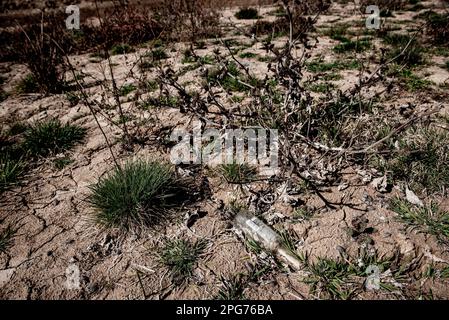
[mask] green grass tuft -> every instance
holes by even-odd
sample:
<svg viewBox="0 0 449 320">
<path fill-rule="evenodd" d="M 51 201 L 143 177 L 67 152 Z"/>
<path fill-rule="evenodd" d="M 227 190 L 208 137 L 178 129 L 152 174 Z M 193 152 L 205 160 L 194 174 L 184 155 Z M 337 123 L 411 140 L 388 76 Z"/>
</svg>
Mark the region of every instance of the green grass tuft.
<svg viewBox="0 0 449 320">
<path fill-rule="evenodd" d="M 100 180 L 94 185 L 90 187 L 91 193 L 87 200 L 95 210 L 95 218 L 98 223 L 107 227 L 115 227 L 127 231 L 134 230 L 138 231 L 144 227 L 155 227 L 168 219 L 174 208 L 182 204 L 184 191 L 174 173 L 167 165 L 156 162 L 139 161 L 127 162 L 122 169 L 116 168 L 108 175 Z"/>
<path fill-rule="evenodd" d="M 254 19 L 259 19 L 258 10 L 254 8 L 241 8 L 235 15 L 236 18 L 240 20 L 245 19 L 245 20 Z"/>
<path fill-rule="evenodd" d="M 111 52 L 112 55 L 119 55 L 126 54 L 130 53 L 135 52 L 135 49 L 130 46 L 131 45 L 125 44 L 119 44 L 112 47 Z"/>
<path fill-rule="evenodd" d="M 166 241 L 161 249 L 159 254 L 161 262 L 169 269 L 173 280 L 176 283 L 182 283 L 191 277 L 192 277 L 193 271 L 197 261 L 206 248 L 206 241 L 199 240 L 194 243 L 183 239 L 166 240 Z"/>
<path fill-rule="evenodd" d="M 397 198 L 392 200 L 391 205 L 391 209 L 398 214 L 399 220 L 404 223 L 412 229 L 416 229 L 421 232 L 425 232 L 433 235 L 437 237 L 437 239 L 446 244 L 449 244 L 449 212 L 443 211 L 434 203 L 424 207 L 418 207 L 409 203 L 408 201 Z"/>
<path fill-rule="evenodd" d="M 18 84 L 16 90 L 19 94 L 30 93 L 35 93 L 39 92 L 39 86 L 35 77 L 31 74 L 29 74 Z"/>
<path fill-rule="evenodd" d="M 316 262 L 308 265 L 308 270 L 311 274 L 303 281 L 310 285 L 312 293 L 316 294 L 320 292 L 324 294 L 324 298 L 346 300 L 350 299 L 354 292 L 350 284 L 350 278 L 355 274 L 355 270 L 351 265 L 346 262 L 333 260 L 324 258 L 319 258 Z"/>
<path fill-rule="evenodd" d="M 243 275 L 239 274 L 228 279 L 221 277 L 221 287 L 217 295 L 216 300 L 241 300 L 245 299 L 243 292 L 246 286 L 247 281 Z"/>
<path fill-rule="evenodd" d="M 410 70 L 406 69 L 403 69 L 399 75 L 400 80 L 404 83 L 404 84 L 408 91 L 414 92 L 425 89 L 430 88 L 428 87 L 432 85 L 432 82 L 421 78 L 415 74 Z"/>
<path fill-rule="evenodd" d="M 125 84 L 120 88 L 119 93 L 120 96 L 126 96 L 137 89 L 133 84 Z"/>
<path fill-rule="evenodd" d="M 354 41 L 350 40 L 348 41 L 344 41 L 333 48 L 333 51 L 337 53 L 354 52 L 361 52 L 365 51 L 370 48 L 371 48 L 372 45 L 370 40 L 368 39 L 361 39 Z"/>
<path fill-rule="evenodd" d="M 39 122 L 30 127 L 25 133 L 23 147 L 28 152 L 33 156 L 46 156 L 50 154 L 56 154 L 67 150 L 73 147 L 77 143 L 81 142 L 85 136 L 86 130 L 78 126 L 67 124 L 63 125 L 59 120 L 50 120 L 45 122 Z"/>
<path fill-rule="evenodd" d="M 233 163 L 231 164 L 224 164 L 219 167 L 219 172 L 228 183 L 233 184 L 241 184 L 248 183 L 254 180 L 257 174 L 256 168 L 250 166 L 246 164 L 241 164 Z"/>
<path fill-rule="evenodd" d="M 258 57 L 258 55 L 254 53 L 248 52 L 243 52 L 245 53 L 241 53 L 239 56 L 240 58 L 245 59 L 250 58 L 254 58 Z"/>
<path fill-rule="evenodd" d="M 163 60 L 169 58 L 169 57 L 163 48 L 159 48 L 152 50 L 152 52 L 151 53 L 154 60 Z"/>
<path fill-rule="evenodd" d="M 21 159 L 17 159 L 13 157 L 8 153 L 0 155 L 0 192 L 4 191 L 11 185 L 15 184 L 24 171 L 25 167 L 25 163 Z"/>
<path fill-rule="evenodd" d="M 13 238 L 17 231 L 9 225 L 5 229 L 0 232 L 0 252 L 5 253 L 6 253 L 9 248 L 12 244 L 12 242 Z"/>
</svg>

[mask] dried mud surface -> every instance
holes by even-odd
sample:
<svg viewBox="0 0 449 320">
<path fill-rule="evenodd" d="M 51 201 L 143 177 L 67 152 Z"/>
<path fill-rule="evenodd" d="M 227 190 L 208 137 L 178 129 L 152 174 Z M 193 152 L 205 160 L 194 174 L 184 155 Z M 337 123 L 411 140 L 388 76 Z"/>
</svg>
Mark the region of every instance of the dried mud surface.
<svg viewBox="0 0 449 320">
<path fill-rule="evenodd" d="M 71 150 L 69 155 L 73 162 L 61 170 L 56 169 L 51 159 L 41 159 L 39 166 L 27 173 L 21 185 L 1 194 L 0 219 L 3 225 L 12 224 L 20 226 L 7 253 L 0 253 L 0 299 L 210 299 L 217 295 L 222 277 L 227 278 L 239 273 L 245 273 L 260 257 L 251 252 L 222 214 L 222 205 L 237 196 L 249 202 L 252 186 L 232 186 L 222 181 L 216 174 L 203 171 L 189 173 L 199 179 L 206 179 L 210 187 L 210 196 L 191 207 L 183 209 L 171 224 L 158 231 L 149 231 L 139 236 L 123 236 L 118 232 L 103 230 L 92 222 L 92 210 L 86 202 L 89 186 L 113 167 L 113 160 L 102 135 L 89 111 L 82 103 L 72 106 L 64 94 L 45 97 L 37 94 L 12 95 L 0 104 L 0 122 L 6 127 L 17 121 L 32 122 L 50 118 L 56 118 L 82 126 L 88 133 L 84 143 Z M 401 265 L 410 267 L 403 281 L 395 290 L 364 291 L 357 295 L 356 299 L 402 299 L 415 298 L 431 290 L 434 297 L 447 299 L 449 290 L 448 280 L 423 279 L 420 275 L 433 263 L 449 264 L 449 252 L 431 235 L 411 231 L 396 218 L 397 214 L 388 209 L 388 200 L 401 192 L 396 189 L 386 194 L 376 191 L 366 173 L 355 170 L 346 173 L 339 185 L 323 188 L 323 195 L 332 202 L 345 204 L 330 209 L 312 191 L 284 197 L 282 190 L 273 190 L 279 199 L 263 216 L 278 230 L 289 230 L 298 240 L 298 251 L 309 253 L 311 261 L 319 257 L 339 259 L 342 251 L 353 257 L 366 245 L 363 238 L 355 237 L 349 233 L 361 221 L 374 230 L 370 235 L 372 244 L 380 256 L 398 253 Z M 192 280 L 181 286 L 173 286 L 167 269 L 160 264 L 155 253 L 163 238 L 181 236 L 193 239 L 202 238 L 209 240 L 206 252 L 199 261 Z M 247 287 L 243 294 L 250 299 L 307 299 L 316 298 L 303 281 L 305 273 L 284 267 L 273 271 Z M 172 108 L 134 112 L 134 102 L 129 97 L 122 97 L 125 109 L 136 116 L 131 123 L 144 123 L 142 134 L 154 142 L 163 133 L 177 127 L 188 126 L 192 118 Z M 130 153 L 121 146 L 119 138 L 122 131 L 104 117 L 100 117 L 100 123 L 113 142 L 113 150 L 121 161 L 132 158 L 157 159 L 168 160 L 168 152 L 155 143 L 140 146 Z M 88 75 L 92 86 L 88 89 L 94 98 L 101 100 L 102 86 L 95 81 L 103 78 L 105 62 L 86 55 L 70 57 L 77 69 Z M 444 113 L 449 110 L 448 99 L 437 100 L 421 92 L 412 93 L 401 90 L 384 102 L 394 108 L 409 103 L 424 107 L 440 104 Z M 138 56 L 146 52 L 147 48 L 139 48 L 135 53 L 113 56 L 114 72 L 119 84 L 134 82 L 129 73 L 139 71 L 134 69 Z M 420 71 L 435 87 L 448 81 L 449 72 L 441 66 L 445 58 L 437 55 L 432 58 L 433 64 Z M 6 80 L 2 88 L 7 91 L 12 90 L 26 74 L 26 67 L 5 62 L 1 67 Z M 335 3 L 328 14 L 319 18 L 318 27 L 327 25 L 336 20 L 342 22 L 354 20 L 351 11 Z M 331 48 L 337 42 L 318 33 L 319 44 L 312 54 L 330 61 L 334 58 Z M 293 218 L 292 198 L 307 204 L 315 213 L 310 220 L 298 221 Z M 74 291 L 67 288 L 67 267 L 75 265 L 80 269 L 80 288 Z M 175 70 L 184 66 L 181 62 L 184 44 L 174 44 L 167 61 Z M 343 89 L 358 81 L 357 70 L 344 70 L 336 85 Z M 184 222 L 185 213 L 202 210 L 206 213 L 189 228 Z M 254 22 L 234 20 L 235 9 L 223 12 L 223 24 L 231 22 L 244 26 Z M 267 71 L 266 63 L 250 58 L 246 63 L 263 76 Z M 202 70 L 193 70 L 183 75 L 181 81 L 195 82 Z M 208 40 L 206 49 L 197 50 L 200 56 L 211 54 L 214 48 L 221 45 Z M 405 12 L 396 16 L 394 21 L 411 21 L 415 13 Z M 258 44 L 245 50 L 259 55 L 264 53 L 263 47 Z M 269 21 L 272 7 L 265 7 L 260 11 Z M 239 41 L 248 41 L 245 37 L 232 35 Z"/>
</svg>

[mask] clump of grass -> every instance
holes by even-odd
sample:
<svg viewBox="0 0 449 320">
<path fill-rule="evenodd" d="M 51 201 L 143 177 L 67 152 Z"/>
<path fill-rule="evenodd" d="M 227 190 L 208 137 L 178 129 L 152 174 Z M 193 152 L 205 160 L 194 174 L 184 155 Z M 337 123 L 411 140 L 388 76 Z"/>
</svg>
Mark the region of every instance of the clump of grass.
<svg viewBox="0 0 449 320">
<path fill-rule="evenodd" d="M 311 286 L 311 292 L 315 294 L 319 292 L 324 294 L 325 298 L 346 300 L 351 298 L 355 291 L 351 286 L 350 280 L 351 276 L 355 274 L 355 269 L 349 264 L 350 263 L 323 258 L 318 258 L 317 262 L 308 265 L 307 269 L 311 274 L 303 281 Z"/>
<path fill-rule="evenodd" d="M 389 45 L 393 47 L 388 54 L 389 59 L 399 56 L 395 62 L 398 64 L 404 64 L 410 67 L 421 65 L 425 63 L 424 50 L 422 46 L 418 43 L 416 39 L 411 38 L 409 35 L 400 33 L 389 33 L 383 37 L 383 41 Z M 407 46 L 407 48 L 404 52 L 404 50 Z"/>
<path fill-rule="evenodd" d="M 51 120 L 44 122 L 39 122 L 31 126 L 25 133 L 23 147 L 28 152 L 33 156 L 45 156 L 51 154 L 56 154 L 67 150 L 73 147 L 77 143 L 81 142 L 85 136 L 86 132 L 85 129 L 75 125 L 63 124 L 58 120 Z"/>
<path fill-rule="evenodd" d="M 64 168 L 74 162 L 73 161 L 73 160 L 68 157 L 64 157 L 62 158 L 58 158 L 54 160 L 54 164 L 57 169 L 60 170 Z"/>
<path fill-rule="evenodd" d="M 389 257 L 379 257 L 376 251 L 372 252 L 364 248 L 360 248 L 356 257 L 347 257 L 344 259 L 335 260 L 327 258 L 319 258 L 313 263 L 309 262 L 307 257 L 302 259 L 305 270 L 310 274 L 305 278 L 304 282 L 310 285 L 311 292 L 320 298 L 345 300 L 353 298 L 359 292 L 363 290 L 363 282 L 371 273 L 369 266 L 376 266 L 380 272 L 387 270 L 391 271 L 391 279 L 380 279 L 379 288 L 389 291 L 397 289 L 391 282 L 392 278 L 396 282 L 404 280 L 404 270 L 402 266 L 397 263 L 397 256 L 393 255 Z"/>
<path fill-rule="evenodd" d="M 371 48 L 371 42 L 369 39 L 365 38 L 363 39 L 352 41 L 353 40 L 345 41 L 344 41 L 333 48 L 333 51 L 337 53 L 354 52 L 361 52 L 365 51 L 370 48 Z"/>
<path fill-rule="evenodd" d="M 90 187 L 91 193 L 87 199 L 95 210 L 95 220 L 100 224 L 106 227 L 115 227 L 127 231 L 133 230 L 138 231 L 144 227 L 156 227 L 169 218 L 174 208 L 182 204 L 185 193 L 180 181 L 167 165 L 157 162 L 139 161 L 127 162 L 123 168 L 116 168 L 109 174 Z"/>
<path fill-rule="evenodd" d="M 232 62 L 227 65 L 227 70 L 217 70 L 211 69 L 207 74 L 207 82 L 213 85 L 220 85 L 226 90 L 232 92 L 242 92 L 249 91 L 249 87 L 242 83 L 242 79 L 244 82 L 243 76 L 235 62 Z"/>
<path fill-rule="evenodd" d="M 145 83 L 145 87 L 149 92 L 153 92 L 157 90 L 158 88 L 159 90 L 159 83 L 157 81 L 153 80 L 149 80 Z"/>
<path fill-rule="evenodd" d="M 122 86 L 119 91 L 120 96 L 126 96 L 130 93 L 136 90 L 136 87 L 132 84 L 126 84 Z"/>
<path fill-rule="evenodd" d="M 169 58 L 169 57 L 163 48 L 157 48 L 153 50 L 152 51 L 151 53 L 154 60 L 161 60 Z"/>
<path fill-rule="evenodd" d="M 13 238 L 17 231 L 10 225 L 8 225 L 5 229 L 0 232 L 0 252 L 5 253 L 6 253 L 9 248 L 12 244 L 12 242 Z"/>
<path fill-rule="evenodd" d="M 135 49 L 130 46 L 131 45 L 125 44 L 116 44 L 118 45 L 114 45 L 111 49 L 111 54 L 114 55 L 119 55 L 126 54 L 130 53 L 135 52 Z"/>
<path fill-rule="evenodd" d="M 0 155 L 0 192 L 4 191 L 11 185 L 15 184 L 24 171 L 25 167 L 25 163 L 20 159 L 18 159 L 10 155 L 9 153 L 5 152 L 4 154 Z M 3 153 L 3 149 L 2 152 Z"/>
<path fill-rule="evenodd" d="M 399 220 L 403 222 L 412 229 L 414 229 L 431 234 L 437 237 L 437 239 L 446 244 L 449 244 L 449 212 L 442 211 L 435 203 L 422 207 L 418 207 L 409 203 L 408 201 L 397 198 L 392 200 L 391 205 L 391 209 L 398 214 Z"/>
<path fill-rule="evenodd" d="M 446 60 L 445 67 L 449 72 L 449 61 L 447 61 Z"/>
<path fill-rule="evenodd" d="M 163 247 L 161 249 L 159 254 L 161 262 L 169 269 L 173 280 L 176 283 L 182 283 L 191 277 L 197 261 L 206 248 L 206 241 L 198 240 L 200 241 L 193 242 L 183 239 L 176 239 L 172 240 L 166 240 Z"/>
<path fill-rule="evenodd" d="M 313 92 L 320 93 L 324 93 L 328 92 L 334 88 L 334 86 L 332 83 L 326 82 L 320 82 L 322 83 L 318 83 L 310 85 L 307 87 Z"/>
<path fill-rule="evenodd" d="M 153 62 L 152 61 L 144 60 L 139 63 L 139 68 L 143 71 L 149 70 L 153 68 L 155 66 Z"/>
<path fill-rule="evenodd" d="M 255 179 L 257 172 L 255 168 L 246 164 L 230 163 L 232 164 L 224 164 L 219 167 L 219 171 L 223 177 L 228 183 L 233 184 L 241 184 L 248 183 Z"/>
<path fill-rule="evenodd" d="M 427 269 L 424 274 L 425 277 L 429 278 L 433 278 L 448 279 L 449 277 L 449 266 L 448 266 L 441 268 L 437 268 L 433 265 L 430 265 Z"/>
<path fill-rule="evenodd" d="M 217 300 L 241 300 L 245 299 L 244 294 L 243 293 L 247 283 L 247 280 L 240 273 L 228 279 L 221 277 L 221 287 L 216 297 Z"/>
<path fill-rule="evenodd" d="M 35 93 L 39 92 L 39 86 L 35 77 L 31 74 L 29 74 L 17 85 L 16 89 L 19 94 L 28 93 Z"/>
<path fill-rule="evenodd" d="M 238 103 L 240 103 L 246 98 L 243 96 L 234 95 L 230 98 L 231 102 Z"/>
<path fill-rule="evenodd" d="M 259 19 L 258 10 L 254 8 L 241 8 L 235 15 L 236 18 L 240 20 L 246 19 L 244 20 L 254 19 Z"/>
<path fill-rule="evenodd" d="M 183 58 L 181 62 L 184 64 L 189 63 L 194 63 L 196 60 L 194 56 L 193 55 L 192 51 L 190 49 L 186 49 L 183 54 Z"/>
<path fill-rule="evenodd" d="M 293 219 L 296 221 L 304 221 L 309 220 L 313 217 L 314 213 L 311 209 L 306 207 L 302 207 L 295 210 L 292 215 L 293 215 Z"/>
<path fill-rule="evenodd" d="M 423 79 L 412 72 L 412 71 L 408 69 L 404 69 L 400 72 L 399 77 L 400 79 L 404 84 L 407 89 L 408 90 L 414 92 L 420 90 L 427 89 L 432 83 L 431 81 Z"/>
<path fill-rule="evenodd" d="M 320 60 L 315 60 L 307 64 L 307 67 L 308 71 L 316 73 L 321 72 L 334 71 L 338 70 L 353 69 L 357 69 L 360 67 L 360 63 L 356 60 L 346 61 L 339 61 L 331 62 L 327 63 Z"/>
<path fill-rule="evenodd" d="M 330 38 L 343 42 L 348 42 L 350 41 L 346 36 L 348 32 L 349 25 L 343 24 L 341 24 L 336 26 L 332 27 L 324 32 L 323 34 L 330 37 Z"/>
<path fill-rule="evenodd" d="M 77 105 L 80 102 L 81 98 L 77 93 L 72 92 L 68 92 L 66 95 L 66 97 L 72 107 Z"/>
<path fill-rule="evenodd" d="M 161 108 L 165 107 L 169 108 L 173 108 L 177 107 L 178 103 L 178 98 L 175 96 L 171 96 L 161 95 L 158 97 L 149 97 L 138 106 L 143 110 L 148 110 L 154 108 Z"/>
<path fill-rule="evenodd" d="M 243 59 L 250 58 L 256 58 L 258 55 L 254 53 L 249 52 L 246 52 L 242 53 L 238 56 Z"/>
</svg>

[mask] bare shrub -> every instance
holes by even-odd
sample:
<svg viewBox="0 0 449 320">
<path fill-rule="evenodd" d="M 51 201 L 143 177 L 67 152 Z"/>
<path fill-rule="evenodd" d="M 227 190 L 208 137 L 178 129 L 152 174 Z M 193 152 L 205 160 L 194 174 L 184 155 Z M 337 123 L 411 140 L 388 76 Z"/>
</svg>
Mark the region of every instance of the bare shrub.
<svg viewBox="0 0 449 320">
<path fill-rule="evenodd" d="M 380 10 L 385 12 L 388 11 L 404 9 L 405 6 L 407 5 L 408 1 L 404 0 L 361 0 L 360 4 L 361 8 L 364 12 L 367 6 L 374 5 L 378 6 Z"/>
<path fill-rule="evenodd" d="M 176 40 L 183 40 L 187 39 L 191 41 L 195 41 L 200 38 L 215 37 L 220 35 L 219 18 L 219 14 L 212 8 L 210 0 L 163 0 L 155 10 L 155 19 L 164 27 L 164 36 Z"/>
<path fill-rule="evenodd" d="M 61 23 L 63 20 L 59 14 L 48 14 L 42 13 L 42 20 L 40 25 L 29 26 L 26 30 L 22 28 L 24 39 L 23 43 L 19 42 L 14 46 L 20 61 L 26 64 L 32 73 L 40 91 L 47 93 L 60 93 L 63 87 L 63 69 L 62 71 L 63 56 L 62 52 L 59 48 L 57 43 L 64 44 L 65 31 Z"/>
<path fill-rule="evenodd" d="M 99 17 L 100 25 L 86 25 L 82 26 L 82 33 L 77 42 L 76 46 L 81 49 L 87 49 L 97 47 L 105 47 L 110 48 L 115 45 L 124 43 L 133 45 L 145 42 L 159 37 L 162 31 L 162 26 L 156 20 L 152 18 L 150 12 L 144 8 L 140 7 L 123 4 L 116 4 L 112 10 L 101 12 L 97 12 L 97 16 Z"/>
<path fill-rule="evenodd" d="M 258 35 L 261 35 L 270 33 L 276 35 L 284 35 L 290 32 L 290 26 L 293 32 L 293 37 L 297 37 L 298 35 L 303 34 L 305 30 L 311 31 L 312 21 L 307 15 L 315 15 L 327 11 L 330 6 L 330 1 L 325 0 L 321 0 L 306 2 L 301 2 L 286 0 L 282 0 L 282 5 L 278 10 L 280 12 L 274 22 L 270 22 L 262 20 L 256 22 L 251 29 L 251 33 Z"/>
</svg>

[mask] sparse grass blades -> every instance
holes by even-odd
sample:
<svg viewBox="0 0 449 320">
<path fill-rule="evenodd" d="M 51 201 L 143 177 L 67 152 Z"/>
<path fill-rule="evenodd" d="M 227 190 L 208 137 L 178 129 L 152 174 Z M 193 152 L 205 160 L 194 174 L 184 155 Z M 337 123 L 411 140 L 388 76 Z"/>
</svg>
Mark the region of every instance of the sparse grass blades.
<svg viewBox="0 0 449 320">
<path fill-rule="evenodd" d="M 351 298 L 354 292 L 350 284 L 350 278 L 356 272 L 352 266 L 345 262 L 331 260 L 324 258 L 318 258 L 317 262 L 308 265 L 308 270 L 311 274 L 303 281 L 311 286 L 311 292 L 314 294 L 318 294 L 323 293 L 325 298 L 346 300 Z"/>
<path fill-rule="evenodd" d="M 243 52 L 245 53 L 241 53 L 239 56 L 240 58 L 245 59 L 256 58 L 258 55 L 254 53 L 250 52 Z"/>
<path fill-rule="evenodd" d="M 21 159 L 17 159 L 13 157 L 11 157 L 9 153 L 5 153 L 0 156 L 0 192 L 6 189 L 11 185 L 15 183 L 23 172 L 25 167 L 24 163 Z"/>
<path fill-rule="evenodd" d="M 43 122 L 39 122 L 31 126 L 25 133 L 23 147 L 28 152 L 33 156 L 45 156 L 51 154 L 56 154 L 72 148 L 77 143 L 81 142 L 85 136 L 86 132 L 85 129 L 75 125 L 63 124 L 58 120 L 50 120 Z"/>
<path fill-rule="evenodd" d="M 433 265 L 430 265 L 424 273 L 423 275 L 428 278 L 432 278 L 447 279 L 449 278 L 449 266 L 444 267 L 442 268 L 438 268 Z"/>
<path fill-rule="evenodd" d="M 152 51 L 151 53 L 154 60 L 161 60 L 169 58 L 169 57 L 163 48 L 157 48 L 153 50 Z"/>
<path fill-rule="evenodd" d="M 319 82 L 321 83 L 317 83 L 308 85 L 308 88 L 313 92 L 320 93 L 324 93 L 328 92 L 334 88 L 335 87 L 332 83 L 326 82 Z"/>
<path fill-rule="evenodd" d="M 169 269 L 174 282 L 178 284 L 183 282 L 192 276 L 193 271 L 197 261 L 206 248 L 206 241 L 200 240 L 193 242 L 183 239 L 176 239 L 172 240 L 166 240 L 159 254 L 161 262 Z"/>
<path fill-rule="evenodd" d="M 446 132 L 431 128 L 413 129 L 407 131 L 398 141 L 399 149 L 395 151 L 385 162 L 385 169 L 393 174 L 394 179 L 407 182 L 414 191 L 433 193 L 437 192 L 449 187 L 449 147 L 447 143 L 449 136 Z"/>
<path fill-rule="evenodd" d="M 437 237 L 437 239 L 446 244 L 449 244 L 449 212 L 442 211 L 434 202 L 424 207 L 418 207 L 411 204 L 408 201 L 397 198 L 392 200 L 391 205 L 391 209 L 398 214 L 399 220 L 403 222 L 412 229 L 414 229 L 431 234 Z"/>
<path fill-rule="evenodd" d="M 329 63 L 319 60 L 314 60 L 307 64 L 307 67 L 308 71 L 316 73 L 321 72 L 333 71 L 349 69 L 356 69 L 360 68 L 360 63 L 356 60 L 346 61 L 340 62 L 342 61 L 328 62 Z"/>
<path fill-rule="evenodd" d="M 241 184 L 248 183 L 255 179 L 257 174 L 257 170 L 253 167 L 247 164 L 230 163 L 232 164 L 224 164 L 219 167 L 219 171 L 223 177 L 228 183 L 233 184 Z"/>
<path fill-rule="evenodd" d="M 207 72 L 206 78 L 207 82 L 214 85 L 221 86 L 226 90 L 232 92 L 243 92 L 251 90 L 245 83 L 250 83 L 255 86 L 255 81 L 258 81 L 255 78 L 247 79 L 243 75 L 236 63 L 232 61 L 227 65 L 226 69 L 219 70 L 212 68 Z"/>
<path fill-rule="evenodd" d="M 241 8 L 235 15 L 236 18 L 240 20 L 245 19 L 259 19 L 258 10 L 254 8 Z"/>
<path fill-rule="evenodd" d="M 173 208 L 182 204 L 185 193 L 180 181 L 176 178 L 174 173 L 167 165 L 157 162 L 149 162 L 138 160 L 126 163 L 122 168 L 116 168 L 108 175 L 102 178 L 94 185 L 90 187 L 91 193 L 87 199 L 95 210 L 95 218 L 98 223 L 107 227 L 116 227 L 126 231 L 134 230 L 138 231 L 144 227 L 155 227 L 168 219 Z"/>
<path fill-rule="evenodd" d="M 125 44 L 117 44 L 111 48 L 111 54 L 114 55 L 119 55 L 126 54 L 130 53 L 135 52 L 135 49 L 130 46 L 131 45 Z"/>
<path fill-rule="evenodd" d="M 6 253 L 8 249 L 12 244 L 12 242 L 13 238 L 17 231 L 10 225 L 8 225 L 4 230 L 0 231 L 0 252 L 5 253 Z"/>
<path fill-rule="evenodd" d="M 370 48 L 371 48 L 372 45 L 370 40 L 365 38 L 363 39 L 358 40 L 352 41 L 353 40 L 345 41 L 337 45 L 333 48 L 333 51 L 337 53 L 354 52 L 361 52 L 365 51 Z"/>
<path fill-rule="evenodd" d="M 34 93 L 39 92 L 39 86 L 35 78 L 32 74 L 28 74 L 17 86 L 16 89 L 19 94 L 28 93 Z"/>
<path fill-rule="evenodd" d="M 296 221 L 305 221 L 309 220 L 314 216 L 314 212 L 309 208 L 305 207 L 303 207 L 295 210 L 292 215 L 293 215 L 293 219 Z"/>
<path fill-rule="evenodd" d="M 336 40 L 343 42 L 348 42 L 349 40 L 346 36 L 348 32 L 349 25 L 343 24 L 342 24 L 332 27 L 324 32 L 324 35 L 328 36 L 333 39 Z"/>
<path fill-rule="evenodd" d="M 399 76 L 401 80 L 405 85 L 408 90 L 413 92 L 416 91 L 426 89 L 433 84 L 431 83 L 433 82 L 421 78 L 415 74 L 410 70 L 406 69 L 402 70 Z"/>
<path fill-rule="evenodd" d="M 246 286 L 247 281 L 243 275 L 239 274 L 228 278 L 230 279 L 221 278 L 221 287 L 217 295 L 216 300 L 241 300 L 245 299 L 244 294 L 244 290 Z"/>
<path fill-rule="evenodd" d="M 388 59 L 390 59 L 398 57 L 395 62 L 398 64 L 404 64 L 410 67 L 421 65 L 425 63 L 424 49 L 419 43 L 416 39 L 407 34 L 397 33 L 388 33 L 383 37 L 383 41 L 389 45 L 393 47 L 388 54 Z"/>
<path fill-rule="evenodd" d="M 122 86 L 119 91 L 120 96 L 126 96 L 130 93 L 136 90 L 136 87 L 132 84 L 126 84 Z"/>
<path fill-rule="evenodd" d="M 57 169 L 60 170 L 61 170 L 72 163 L 73 163 L 73 160 L 67 157 L 62 157 L 64 158 L 58 158 L 54 160 L 54 164 Z"/>
</svg>

